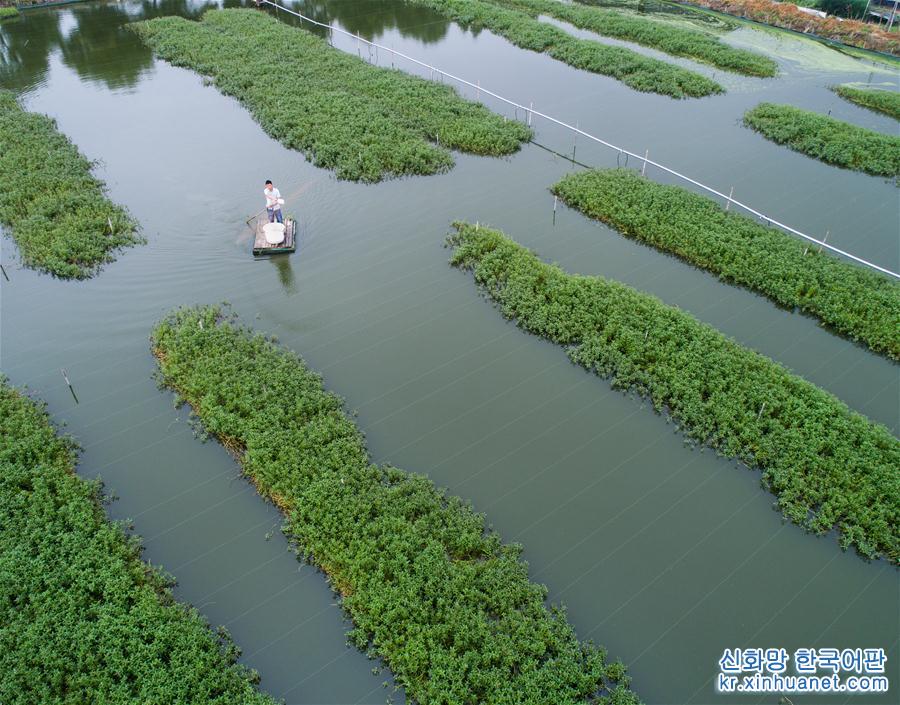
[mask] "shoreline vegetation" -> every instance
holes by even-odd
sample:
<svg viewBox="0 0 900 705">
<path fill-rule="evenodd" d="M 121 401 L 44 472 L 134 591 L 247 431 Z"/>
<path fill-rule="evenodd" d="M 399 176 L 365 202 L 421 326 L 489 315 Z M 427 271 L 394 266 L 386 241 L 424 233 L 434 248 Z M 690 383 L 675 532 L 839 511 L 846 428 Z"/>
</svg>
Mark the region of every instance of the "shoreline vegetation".
<svg viewBox="0 0 900 705">
<path fill-rule="evenodd" d="M 900 121 L 900 92 L 888 90 L 855 88 L 851 86 L 838 85 L 831 88 L 839 97 L 872 111 L 887 115 Z"/>
<path fill-rule="evenodd" d="M 628 169 L 607 169 L 580 172 L 566 177 L 550 188 L 562 201 L 587 216 L 602 221 L 623 235 L 673 255 L 727 281 L 763 294 L 782 307 L 795 308 L 818 319 L 837 332 L 895 360 L 900 360 L 900 283 L 817 250 L 805 242 L 739 214 L 726 211 L 716 201 L 680 187 L 655 183 Z"/>
<path fill-rule="evenodd" d="M 235 663 L 240 652 L 223 630 L 214 633 L 196 609 L 177 602 L 170 591 L 171 580 L 155 567 L 141 560 L 139 540 L 105 517 L 99 483 L 85 481 L 75 473 L 76 446 L 68 437 L 57 435 L 43 407 L 13 388 L 0 376 L 0 593 L 0 674 L 0 701 L 7 705 L 82 703 L 166 703 L 170 705 L 217 704 L 275 705 L 274 701 L 256 689 L 257 673 Z"/>
<path fill-rule="evenodd" d="M 105 194 L 103 182 L 94 177 L 91 172 L 93 166 L 67 137 L 58 131 L 55 121 L 44 115 L 25 111 L 11 91 L 0 90 L 0 220 L 16 243 L 24 264 L 64 279 L 82 279 L 94 276 L 103 264 L 114 261 L 113 253 L 124 247 L 143 243 L 144 239 L 138 234 L 138 224 L 124 209 L 110 201 Z"/>
<path fill-rule="evenodd" d="M 18 9 L 14 6 L 0 6 L 0 21 L 1 21 L 17 17 L 19 13 Z"/>
<path fill-rule="evenodd" d="M 278 506 L 286 517 L 285 531 L 302 557 L 322 569 L 355 625 L 348 637 L 358 648 L 383 661 L 409 696 L 419 702 L 479 702 L 588 703 L 605 696 L 618 705 L 638 704 L 621 663 L 607 662 L 605 650 L 578 640 L 561 607 L 546 607 L 547 588 L 531 582 L 518 545 L 506 544 L 465 501 L 436 488 L 426 476 L 372 464 L 361 432 L 343 410 L 343 400 L 324 389 L 322 381 L 296 354 L 236 323 L 220 306 L 176 309 L 155 328 L 150 338 L 162 384 L 176 390 L 178 402 L 187 401 L 206 432 L 218 439 L 234 454 L 260 494 Z"/>
<path fill-rule="evenodd" d="M 404 0 L 409 4 L 427 7 L 464 27 L 485 28 L 522 49 L 544 54 L 575 68 L 611 77 L 638 91 L 655 93 L 678 99 L 708 96 L 723 93 L 725 89 L 718 83 L 698 73 L 667 62 L 645 56 L 630 49 L 577 38 L 549 23 L 540 21 L 520 4 L 501 6 L 493 0 Z"/>
<path fill-rule="evenodd" d="M 774 60 L 759 53 L 729 46 L 712 34 L 610 9 L 574 3 L 563 3 L 558 0 L 486 0 L 489 2 L 513 9 L 520 9 L 535 18 L 543 14 L 571 24 L 577 28 L 659 50 L 670 55 L 687 58 L 731 72 L 758 77 L 772 77 L 777 74 L 778 66 Z"/>
<path fill-rule="evenodd" d="M 792 3 L 773 0 L 670 0 L 680 5 L 700 7 L 779 28 L 791 30 L 806 34 L 812 34 L 824 39 L 838 41 L 848 45 L 896 56 L 900 54 L 900 39 L 895 32 L 887 32 L 873 24 L 831 16 L 823 18 L 801 11 Z"/>
<path fill-rule="evenodd" d="M 787 105 L 762 103 L 745 113 L 743 123 L 772 141 L 787 146 L 791 149 L 834 166 L 867 173 L 875 176 L 896 177 L 900 174 L 900 137 L 880 133 L 810 111 Z"/>
<path fill-rule="evenodd" d="M 887 428 L 849 409 L 843 402 L 768 358 L 745 347 L 687 313 L 628 286 L 601 277 L 574 275 L 539 260 L 537 256 L 499 231 L 465 223 L 455 223 L 456 232 L 449 237 L 453 266 L 472 272 L 475 280 L 506 318 L 514 320 L 520 328 L 566 347 L 570 360 L 609 380 L 614 388 L 646 398 L 691 440 L 762 471 L 762 484 L 778 498 L 778 505 L 785 517 L 820 536 L 837 528 L 841 548 L 852 546 L 865 558 L 885 558 L 896 565 L 900 562 L 900 445 Z"/>
<path fill-rule="evenodd" d="M 531 137 L 531 131 L 519 122 L 506 120 L 480 104 L 464 99 L 450 87 L 390 69 L 377 67 L 330 46 L 327 41 L 304 30 L 283 23 L 259 10 L 227 9 L 206 12 L 199 22 L 172 16 L 148 20 L 129 25 L 158 56 L 176 66 L 186 67 L 210 78 L 221 93 L 237 98 L 269 135 L 286 146 L 301 152 L 318 167 L 334 170 L 339 179 L 373 182 L 392 177 L 434 174 L 448 170 L 455 164 L 450 149 L 491 156 L 510 155 Z M 274 92 L 268 79 L 271 65 L 279 66 L 280 88 Z"/>
</svg>

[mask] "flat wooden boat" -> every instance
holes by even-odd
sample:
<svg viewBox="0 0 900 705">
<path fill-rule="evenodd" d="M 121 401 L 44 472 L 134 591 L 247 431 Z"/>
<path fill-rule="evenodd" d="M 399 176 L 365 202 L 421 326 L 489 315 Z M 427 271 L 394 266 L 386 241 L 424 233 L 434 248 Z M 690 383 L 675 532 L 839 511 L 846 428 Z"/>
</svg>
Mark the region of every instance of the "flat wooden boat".
<svg viewBox="0 0 900 705">
<path fill-rule="evenodd" d="M 296 221 L 292 218 L 285 218 L 284 225 L 285 225 L 284 238 L 282 242 L 274 244 L 268 241 L 264 228 L 268 224 L 268 220 L 264 218 L 259 218 L 257 222 L 252 252 L 254 256 L 262 256 L 283 253 L 291 253 L 296 251 L 296 235 L 297 228 Z"/>
</svg>

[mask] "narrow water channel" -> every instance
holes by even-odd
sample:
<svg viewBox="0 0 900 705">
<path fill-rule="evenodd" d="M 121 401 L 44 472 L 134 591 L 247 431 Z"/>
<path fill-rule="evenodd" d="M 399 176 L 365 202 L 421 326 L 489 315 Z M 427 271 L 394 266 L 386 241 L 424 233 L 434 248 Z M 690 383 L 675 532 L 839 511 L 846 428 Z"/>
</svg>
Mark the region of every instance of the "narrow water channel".
<svg viewBox="0 0 900 705">
<path fill-rule="evenodd" d="M 659 296 L 788 366 L 898 433 L 898 366 L 746 291 L 728 285 L 561 208 L 554 219 L 548 187 L 574 166 L 558 152 L 596 166 L 616 165 L 617 157 L 536 121 L 537 143 L 502 161 L 456 154 L 457 166 L 447 174 L 368 186 L 340 182 L 267 137 L 245 110 L 191 73 L 156 60 L 122 25 L 131 19 L 173 13 L 196 16 L 208 5 L 168 1 L 82 4 L 30 12 L 0 27 L 0 86 L 21 91 L 27 108 L 52 115 L 108 181 L 110 193 L 142 222 L 149 244 L 125 252 L 95 280 L 65 283 L 18 267 L 13 241 L 2 240 L 2 258 L 11 280 L 0 285 L 0 367 L 15 385 L 27 384 L 84 447 L 80 473 L 102 477 L 118 498 L 108 509 L 114 518 L 131 518 L 150 559 L 178 577 L 177 596 L 196 605 L 213 624 L 226 624 L 267 691 L 291 704 L 385 703 L 390 676 L 344 642 L 345 623 L 321 575 L 294 560 L 279 532 L 280 516 L 237 476 L 236 463 L 216 444 L 194 440 L 186 414 L 155 386 L 147 338 L 152 324 L 174 305 L 228 300 L 245 321 L 300 353 L 355 410 L 376 459 L 421 472 L 473 503 L 508 541 L 523 542 L 533 578 L 548 585 L 552 601 L 564 601 L 579 636 L 596 640 L 628 665 L 637 692 L 648 703 L 771 703 L 778 699 L 716 694 L 713 683 L 722 649 L 730 647 L 884 647 L 896 665 L 900 584 L 896 568 L 839 551 L 835 536 L 816 538 L 783 521 L 755 471 L 685 445 L 681 435 L 650 409 L 569 363 L 562 350 L 517 330 L 480 297 L 469 276 L 449 267 L 442 239 L 455 218 L 491 223 L 571 271 L 609 276 Z M 897 123 L 837 99 L 827 86 L 848 81 L 897 87 L 897 73 L 800 39 L 742 28 L 726 40 L 774 53 L 783 70 L 779 79 L 743 79 L 683 61 L 728 86 L 727 95 L 684 102 L 642 93 L 515 47 L 487 32 L 473 33 L 398 0 L 320 0 L 295 6 L 535 107 L 726 190 L 777 218 L 893 269 L 900 267 L 897 187 L 885 180 L 829 167 L 766 141 L 739 124 L 743 111 L 763 100 L 791 103 L 889 133 Z M 291 257 L 253 261 L 244 219 L 259 208 L 264 179 L 274 180 L 303 224 L 299 250 Z M 862 699 L 796 696 L 793 703 L 860 703 Z M 65 367 L 78 395 L 76 406 L 59 372 Z M 897 682 L 890 693 L 866 702 L 897 702 Z"/>
</svg>

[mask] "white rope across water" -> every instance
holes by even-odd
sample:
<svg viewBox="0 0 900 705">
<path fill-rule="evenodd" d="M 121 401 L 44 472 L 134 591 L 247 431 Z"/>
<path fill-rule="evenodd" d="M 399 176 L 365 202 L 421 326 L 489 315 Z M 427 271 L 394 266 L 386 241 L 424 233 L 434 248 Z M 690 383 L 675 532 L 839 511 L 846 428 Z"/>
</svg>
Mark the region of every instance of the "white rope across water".
<svg viewBox="0 0 900 705">
<path fill-rule="evenodd" d="M 466 86 L 473 88 L 478 96 L 483 93 L 519 110 L 523 110 L 526 117 L 526 123 L 531 126 L 534 115 L 626 156 L 637 160 L 643 164 L 645 169 L 648 164 L 709 193 L 724 199 L 727 203 L 743 210 L 770 224 L 830 251 L 896 279 L 900 279 L 900 274 L 864 259 L 776 220 L 720 191 L 715 189 L 664 165 L 649 159 L 647 155 L 640 155 L 613 144 L 586 132 L 577 127 L 533 109 L 533 105 L 525 106 L 502 96 L 481 86 L 480 82 L 474 83 L 452 74 L 392 48 L 367 40 L 359 35 L 329 24 L 318 21 L 279 4 L 273 0 L 258 0 L 258 5 L 269 5 L 312 24 L 347 36 L 368 45 L 370 53 L 372 48 L 389 52 L 394 56 L 402 58 L 429 70 L 433 79 L 435 72 L 441 78 L 445 77 Z"/>
</svg>

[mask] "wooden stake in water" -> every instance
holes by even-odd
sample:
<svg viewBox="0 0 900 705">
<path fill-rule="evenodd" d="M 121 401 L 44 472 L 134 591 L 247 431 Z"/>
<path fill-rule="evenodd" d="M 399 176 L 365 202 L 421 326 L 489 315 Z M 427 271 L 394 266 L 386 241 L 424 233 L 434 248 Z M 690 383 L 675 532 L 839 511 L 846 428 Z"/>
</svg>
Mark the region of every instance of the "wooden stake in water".
<svg viewBox="0 0 900 705">
<path fill-rule="evenodd" d="M 0 265 L 0 271 L 2 271 L 3 276 L 6 281 L 10 281 L 5 269 L 1 263 Z"/>
<path fill-rule="evenodd" d="M 729 211 L 734 190 L 734 189 L 733 185 L 730 190 L 729 196 L 726 205 L 726 211 Z"/>
<path fill-rule="evenodd" d="M 480 79 L 476 81 L 476 100 L 480 100 Z"/>
<path fill-rule="evenodd" d="M 646 150 L 645 151 L 645 156 L 641 172 L 641 176 L 645 176 L 646 169 L 647 165 L 647 161 L 649 154 L 649 149 L 648 149 Z"/>
<path fill-rule="evenodd" d="M 527 124 L 530 128 L 532 123 L 533 101 L 531 101 L 527 118 Z"/>
<path fill-rule="evenodd" d="M 579 125 L 578 121 L 576 121 L 576 131 L 574 134 L 573 142 L 573 146 L 572 161 L 575 161 L 576 150 L 577 144 L 577 140 Z M 555 211 L 555 205 L 554 208 Z"/>
<path fill-rule="evenodd" d="M 554 195 L 553 210 L 553 225 L 555 225 L 557 211 L 558 197 L 557 195 Z"/>
<path fill-rule="evenodd" d="M 823 245 L 826 241 L 827 243 L 827 238 L 830 233 L 830 231 L 826 231 L 825 237 L 823 239 Z M 823 246 L 820 245 L 819 249 L 819 253 L 821 253 L 823 249 Z"/>
<path fill-rule="evenodd" d="M 79 401 L 75 393 L 71 383 L 64 368 L 62 367 L 61 372 L 68 387 L 77 405 Z"/>
</svg>

